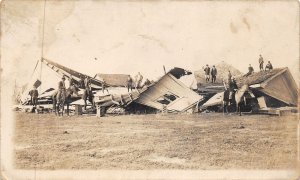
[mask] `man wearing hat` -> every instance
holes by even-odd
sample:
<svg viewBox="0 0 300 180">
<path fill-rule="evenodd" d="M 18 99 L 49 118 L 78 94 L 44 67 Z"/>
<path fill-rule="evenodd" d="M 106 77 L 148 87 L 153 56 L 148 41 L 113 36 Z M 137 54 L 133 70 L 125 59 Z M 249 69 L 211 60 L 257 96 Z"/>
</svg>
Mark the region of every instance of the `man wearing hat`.
<svg viewBox="0 0 300 180">
<path fill-rule="evenodd" d="M 39 96 L 38 91 L 34 85 L 33 88 L 29 93 L 29 94 L 31 98 L 31 104 L 34 106 L 36 106 L 38 101 L 38 94 Z"/>
<path fill-rule="evenodd" d="M 210 66 L 209 68 L 208 63 L 204 69 L 205 73 L 205 74 L 206 83 L 209 82 L 210 78 Z"/>
<path fill-rule="evenodd" d="M 215 67 L 215 66 L 214 64 L 211 70 L 212 82 L 213 83 L 215 83 L 216 80 L 217 70 Z"/>
<path fill-rule="evenodd" d="M 60 97 L 61 95 L 61 93 L 65 92 L 66 88 L 65 87 L 65 78 L 66 80 L 65 76 L 63 76 L 61 81 L 59 81 L 58 86 L 58 90 L 57 97 Z"/>
</svg>

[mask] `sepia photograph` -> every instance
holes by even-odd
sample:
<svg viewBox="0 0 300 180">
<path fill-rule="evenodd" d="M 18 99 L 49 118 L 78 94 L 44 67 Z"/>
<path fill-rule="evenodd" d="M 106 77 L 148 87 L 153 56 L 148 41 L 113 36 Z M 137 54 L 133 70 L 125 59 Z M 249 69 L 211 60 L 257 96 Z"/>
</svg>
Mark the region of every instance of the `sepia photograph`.
<svg viewBox="0 0 300 180">
<path fill-rule="evenodd" d="M 103 0 L 1 0 L 1 7 L 1 152 L 1 179 L 9 180 L 80 179 L 271 179 L 290 180 L 300 178 L 299 149 L 299 90 L 300 12 L 298 1 L 271 0 L 267 1 L 262 0 L 244 1 L 240 0 L 224 1 L 193 0 L 155 1 L 119 0 L 115 1 Z"/>
</svg>

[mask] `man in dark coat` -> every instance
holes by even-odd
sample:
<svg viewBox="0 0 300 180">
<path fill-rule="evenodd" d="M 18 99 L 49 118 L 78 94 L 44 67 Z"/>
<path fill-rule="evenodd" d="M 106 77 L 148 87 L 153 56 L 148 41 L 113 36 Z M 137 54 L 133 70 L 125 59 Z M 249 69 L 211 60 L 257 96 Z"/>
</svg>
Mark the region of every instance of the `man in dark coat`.
<svg viewBox="0 0 300 180">
<path fill-rule="evenodd" d="M 244 75 L 246 76 L 246 77 L 252 74 L 254 71 L 253 66 L 252 68 L 251 64 L 249 64 L 248 71 L 248 73 Z"/>
<path fill-rule="evenodd" d="M 210 66 L 209 68 L 208 63 L 204 69 L 205 73 L 205 74 L 206 83 L 209 82 L 210 78 Z"/>
<path fill-rule="evenodd" d="M 233 103 L 233 97 L 235 92 L 238 88 L 235 78 L 233 77 L 231 81 L 230 79 L 229 86 L 229 105 Z"/>
<path fill-rule="evenodd" d="M 133 80 L 131 76 L 129 74 L 127 80 L 127 85 L 128 91 L 129 93 L 129 89 L 132 93 L 133 84 Z"/>
<path fill-rule="evenodd" d="M 215 83 L 217 74 L 217 68 L 216 70 L 215 66 L 214 64 L 211 70 L 212 82 L 213 83 Z"/>
</svg>

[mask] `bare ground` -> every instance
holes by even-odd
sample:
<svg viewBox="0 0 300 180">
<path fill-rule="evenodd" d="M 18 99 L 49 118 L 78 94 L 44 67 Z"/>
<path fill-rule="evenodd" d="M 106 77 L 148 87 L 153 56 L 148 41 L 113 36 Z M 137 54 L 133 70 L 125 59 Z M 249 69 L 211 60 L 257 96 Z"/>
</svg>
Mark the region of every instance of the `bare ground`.
<svg viewBox="0 0 300 180">
<path fill-rule="evenodd" d="M 291 116 L 279 117 L 263 115 L 243 115 L 245 116 L 214 114 L 172 115 L 132 115 L 97 118 L 93 116 L 85 116 L 57 117 L 52 114 L 29 114 L 16 112 L 15 145 L 15 168 L 28 169 L 134 169 L 213 169 L 282 169 L 297 168 L 297 116 Z"/>
</svg>

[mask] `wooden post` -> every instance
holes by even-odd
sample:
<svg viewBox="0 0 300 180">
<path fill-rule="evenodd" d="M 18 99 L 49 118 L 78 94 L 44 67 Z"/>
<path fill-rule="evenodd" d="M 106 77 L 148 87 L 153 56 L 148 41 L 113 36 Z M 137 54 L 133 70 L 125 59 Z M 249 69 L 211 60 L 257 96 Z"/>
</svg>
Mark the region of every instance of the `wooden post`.
<svg viewBox="0 0 300 180">
<path fill-rule="evenodd" d="M 82 106 L 80 105 L 75 105 L 75 115 L 82 115 Z"/>
<path fill-rule="evenodd" d="M 96 117 L 103 117 L 105 114 L 105 107 L 98 105 L 96 107 Z"/>
</svg>

